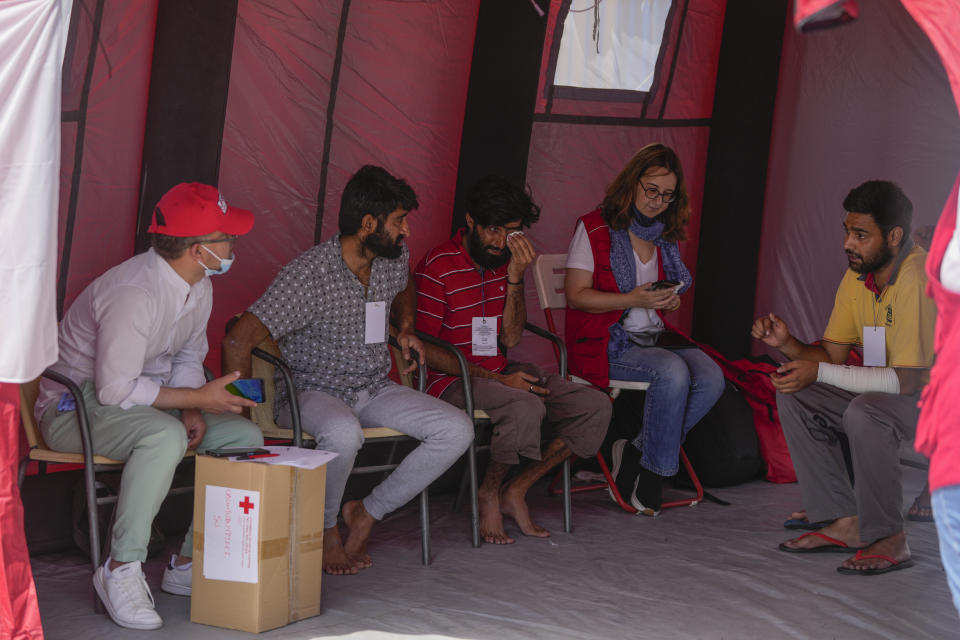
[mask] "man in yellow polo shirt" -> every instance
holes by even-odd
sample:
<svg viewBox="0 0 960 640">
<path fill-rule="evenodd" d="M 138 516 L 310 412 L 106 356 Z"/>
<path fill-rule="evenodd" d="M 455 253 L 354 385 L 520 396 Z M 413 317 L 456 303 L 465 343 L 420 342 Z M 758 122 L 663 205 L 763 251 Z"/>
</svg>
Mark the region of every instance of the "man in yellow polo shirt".
<svg viewBox="0 0 960 640">
<path fill-rule="evenodd" d="M 790 360 L 772 375 L 780 417 L 800 486 L 809 521 L 833 521 L 821 529 L 784 542 L 779 549 L 790 553 L 856 553 L 837 568 L 841 574 L 876 575 L 913 565 L 903 528 L 899 441 L 914 438 L 919 411 L 917 403 L 933 360 L 933 336 L 936 312 L 934 303 L 925 295 L 926 279 L 924 264 L 927 252 L 910 241 L 912 204 L 900 188 L 889 181 L 869 181 L 853 189 L 844 200 L 844 248 L 850 265 L 839 286 L 830 319 L 820 345 L 804 344 L 791 335 L 784 321 L 772 313 L 755 321 L 751 335 L 778 349 Z M 864 367 L 843 365 L 854 347 L 862 352 Z M 842 442 L 847 440 L 855 484 L 848 473 Z"/>
</svg>

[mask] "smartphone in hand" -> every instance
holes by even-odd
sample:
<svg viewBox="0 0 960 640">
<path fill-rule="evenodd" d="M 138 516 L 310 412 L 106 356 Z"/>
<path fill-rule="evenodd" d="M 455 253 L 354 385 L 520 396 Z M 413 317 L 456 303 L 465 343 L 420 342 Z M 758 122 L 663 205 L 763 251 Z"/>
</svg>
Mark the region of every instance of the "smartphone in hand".
<svg viewBox="0 0 960 640">
<path fill-rule="evenodd" d="M 664 279 L 654 282 L 651 286 L 651 290 L 660 290 L 674 288 L 680 286 L 681 283 L 673 280 Z"/>
<path fill-rule="evenodd" d="M 263 380 L 259 378 L 252 378 L 248 379 L 239 379 L 226 385 L 225 389 L 234 395 L 240 396 L 254 401 L 261 404 L 264 400 L 264 391 Z"/>
</svg>

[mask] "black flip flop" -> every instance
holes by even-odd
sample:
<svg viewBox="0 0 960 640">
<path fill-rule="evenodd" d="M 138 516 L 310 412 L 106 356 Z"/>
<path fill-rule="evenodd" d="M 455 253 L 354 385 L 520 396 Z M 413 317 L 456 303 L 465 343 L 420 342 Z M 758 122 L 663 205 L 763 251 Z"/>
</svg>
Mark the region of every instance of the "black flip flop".
<svg viewBox="0 0 960 640">
<path fill-rule="evenodd" d="M 843 567 L 837 567 L 838 572 L 845 575 L 860 575 L 867 576 L 878 575 L 894 571 L 911 567 L 915 564 L 913 559 L 909 558 L 903 561 L 898 562 L 889 556 L 878 554 L 863 555 L 862 550 L 858 550 L 855 556 L 856 560 L 877 558 L 885 560 L 892 563 L 886 567 L 860 570 Z"/>
</svg>

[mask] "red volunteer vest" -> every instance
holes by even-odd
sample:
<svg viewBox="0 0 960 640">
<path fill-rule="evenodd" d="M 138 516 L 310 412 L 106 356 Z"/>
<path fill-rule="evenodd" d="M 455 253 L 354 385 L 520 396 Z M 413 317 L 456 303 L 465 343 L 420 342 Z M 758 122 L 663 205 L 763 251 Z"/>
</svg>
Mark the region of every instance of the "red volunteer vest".
<svg viewBox="0 0 960 640">
<path fill-rule="evenodd" d="M 583 378 L 602 389 L 609 384 L 609 367 L 607 353 L 609 338 L 609 327 L 618 321 L 624 311 L 618 310 L 601 313 L 592 313 L 574 309 L 567 305 L 565 317 L 565 338 L 568 354 L 570 373 Z M 578 222 L 583 223 L 589 239 L 594 261 L 593 288 L 599 291 L 619 293 L 610 262 L 611 241 L 609 228 L 603 218 L 602 211 L 598 209 L 580 218 Z M 662 256 L 657 246 L 659 278 L 663 278 Z"/>
</svg>

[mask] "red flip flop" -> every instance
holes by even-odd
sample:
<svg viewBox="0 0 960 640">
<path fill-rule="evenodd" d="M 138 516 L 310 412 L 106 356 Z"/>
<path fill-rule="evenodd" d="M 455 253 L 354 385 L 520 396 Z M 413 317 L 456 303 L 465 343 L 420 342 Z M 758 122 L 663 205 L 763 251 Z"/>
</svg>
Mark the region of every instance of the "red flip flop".
<svg viewBox="0 0 960 640">
<path fill-rule="evenodd" d="M 817 531 L 812 531 L 793 539 L 797 541 L 811 536 L 815 536 L 828 542 L 830 544 L 806 548 L 791 547 L 782 542 L 779 546 L 779 550 L 790 553 L 804 554 L 821 553 L 848 553 L 854 549 L 845 543 Z"/>
<path fill-rule="evenodd" d="M 881 554 L 863 554 L 862 550 L 858 550 L 855 555 L 854 560 L 873 559 L 881 559 L 891 563 L 887 567 L 864 569 L 861 570 L 844 567 L 837 567 L 837 571 L 842 574 L 849 575 L 865 575 L 863 576 L 877 575 L 914 566 L 913 558 L 909 558 L 899 562 L 889 556 Z"/>
</svg>

